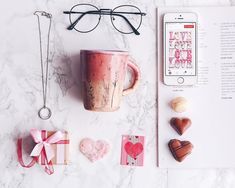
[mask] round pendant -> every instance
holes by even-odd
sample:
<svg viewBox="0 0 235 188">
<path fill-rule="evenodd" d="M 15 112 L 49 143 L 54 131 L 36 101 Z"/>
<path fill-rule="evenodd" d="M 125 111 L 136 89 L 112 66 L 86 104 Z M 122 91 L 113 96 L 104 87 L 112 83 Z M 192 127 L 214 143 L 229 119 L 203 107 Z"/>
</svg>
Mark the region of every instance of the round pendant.
<svg viewBox="0 0 235 188">
<path fill-rule="evenodd" d="M 41 119 L 46 120 L 50 118 L 51 116 L 51 110 L 47 107 L 46 106 L 42 107 L 38 112 L 38 115 Z"/>
</svg>

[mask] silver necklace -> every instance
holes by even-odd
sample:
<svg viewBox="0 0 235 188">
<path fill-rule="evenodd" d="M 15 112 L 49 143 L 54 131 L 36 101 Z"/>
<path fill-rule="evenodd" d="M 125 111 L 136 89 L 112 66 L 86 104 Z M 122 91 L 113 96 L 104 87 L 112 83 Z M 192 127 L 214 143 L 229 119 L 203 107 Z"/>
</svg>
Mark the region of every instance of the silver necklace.
<svg viewBox="0 0 235 188">
<path fill-rule="evenodd" d="M 41 119 L 46 120 L 50 118 L 52 113 L 49 107 L 47 107 L 47 95 L 48 77 L 48 73 L 49 55 L 49 47 L 50 35 L 51 27 L 52 15 L 49 13 L 42 11 L 37 11 L 33 14 L 37 16 L 38 26 L 39 36 L 40 46 L 40 50 L 41 68 L 42 83 L 43 99 L 43 106 L 39 109 L 38 114 L 38 115 Z M 42 44 L 42 36 L 40 20 L 40 16 L 44 16 L 49 19 L 49 26 L 47 36 L 47 48 L 46 53 L 47 51 L 46 62 L 46 66 L 44 67 L 43 63 Z"/>
</svg>

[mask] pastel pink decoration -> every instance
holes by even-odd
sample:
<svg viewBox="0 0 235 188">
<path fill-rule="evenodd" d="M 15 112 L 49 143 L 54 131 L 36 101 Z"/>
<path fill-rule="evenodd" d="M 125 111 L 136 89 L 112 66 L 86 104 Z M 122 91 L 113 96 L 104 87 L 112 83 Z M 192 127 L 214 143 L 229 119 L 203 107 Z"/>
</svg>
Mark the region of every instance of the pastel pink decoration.
<svg viewBox="0 0 235 188">
<path fill-rule="evenodd" d="M 43 165 L 45 172 L 50 175 L 54 173 L 53 164 L 67 164 L 68 158 L 68 148 L 69 142 L 68 137 L 68 133 L 59 131 L 55 132 L 56 131 L 51 131 L 32 129 L 30 132 L 33 139 L 35 143 L 35 145 L 30 155 L 32 159 L 30 163 L 26 165 L 23 160 L 22 149 L 23 138 L 19 138 L 17 142 L 17 152 L 19 163 L 20 163 L 22 167 L 28 168 L 32 167 L 36 163 Z"/>
<path fill-rule="evenodd" d="M 109 144 L 105 141 L 103 140 L 93 141 L 92 139 L 88 138 L 84 138 L 80 143 L 79 150 L 80 148 L 81 153 L 82 153 L 92 162 L 93 162 L 102 158 L 108 153 L 110 148 Z"/>
<path fill-rule="evenodd" d="M 140 79 L 140 72 L 138 67 L 129 56 L 128 52 L 122 51 L 110 51 L 88 50 L 81 50 L 82 79 L 82 83 L 83 99 L 85 109 L 93 111 L 113 111 L 117 110 L 120 106 L 122 96 L 126 95 L 134 91 L 137 87 L 138 83 Z M 124 82 L 127 70 L 127 66 L 128 67 L 133 70 L 133 82 L 129 88 L 124 89 Z"/>
<path fill-rule="evenodd" d="M 142 136 L 138 136 L 124 135 L 122 138 L 121 158 L 121 165 L 139 166 L 143 166 L 144 156 L 144 137 Z"/>
</svg>

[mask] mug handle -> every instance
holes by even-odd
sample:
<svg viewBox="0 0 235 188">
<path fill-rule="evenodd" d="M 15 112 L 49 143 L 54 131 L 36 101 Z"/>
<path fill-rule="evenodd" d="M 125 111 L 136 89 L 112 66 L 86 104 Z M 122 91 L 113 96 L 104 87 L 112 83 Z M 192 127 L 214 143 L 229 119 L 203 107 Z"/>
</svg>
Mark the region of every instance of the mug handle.
<svg viewBox="0 0 235 188">
<path fill-rule="evenodd" d="M 134 91 L 137 87 L 139 83 L 140 79 L 140 70 L 138 66 L 134 63 L 135 61 L 131 58 L 130 57 L 127 63 L 127 66 L 131 68 L 133 71 L 134 76 L 134 80 L 131 86 L 130 87 L 123 90 L 123 96 L 127 95 Z"/>
</svg>

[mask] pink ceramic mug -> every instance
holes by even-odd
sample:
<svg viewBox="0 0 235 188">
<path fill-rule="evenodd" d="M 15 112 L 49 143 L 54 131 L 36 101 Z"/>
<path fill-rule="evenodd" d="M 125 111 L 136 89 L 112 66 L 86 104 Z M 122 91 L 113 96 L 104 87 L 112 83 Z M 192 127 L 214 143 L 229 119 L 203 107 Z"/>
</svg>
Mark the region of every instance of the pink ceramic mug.
<svg viewBox="0 0 235 188">
<path fill-rule="evenodd" d="M 83 100 L 85 109 L 93 111 L 113 111 L 117 110 L 120 106 L 122 96 L 126 95 L 135 90 L 139 81 L 140 77 L 140 72 L 138 67 L 129 56 L 128 52 L 124 51 L 118 51 L 88 50 L 81 50 L 80 54 L 81 58 L 82 72 L 82 82 Z M 128 88 L 124 90 L 124 83 L 125 77 L 127 70 L 127 66 L 131 68 L 133 71 L 134 80 L 132 85 Z"/>
</svg>

